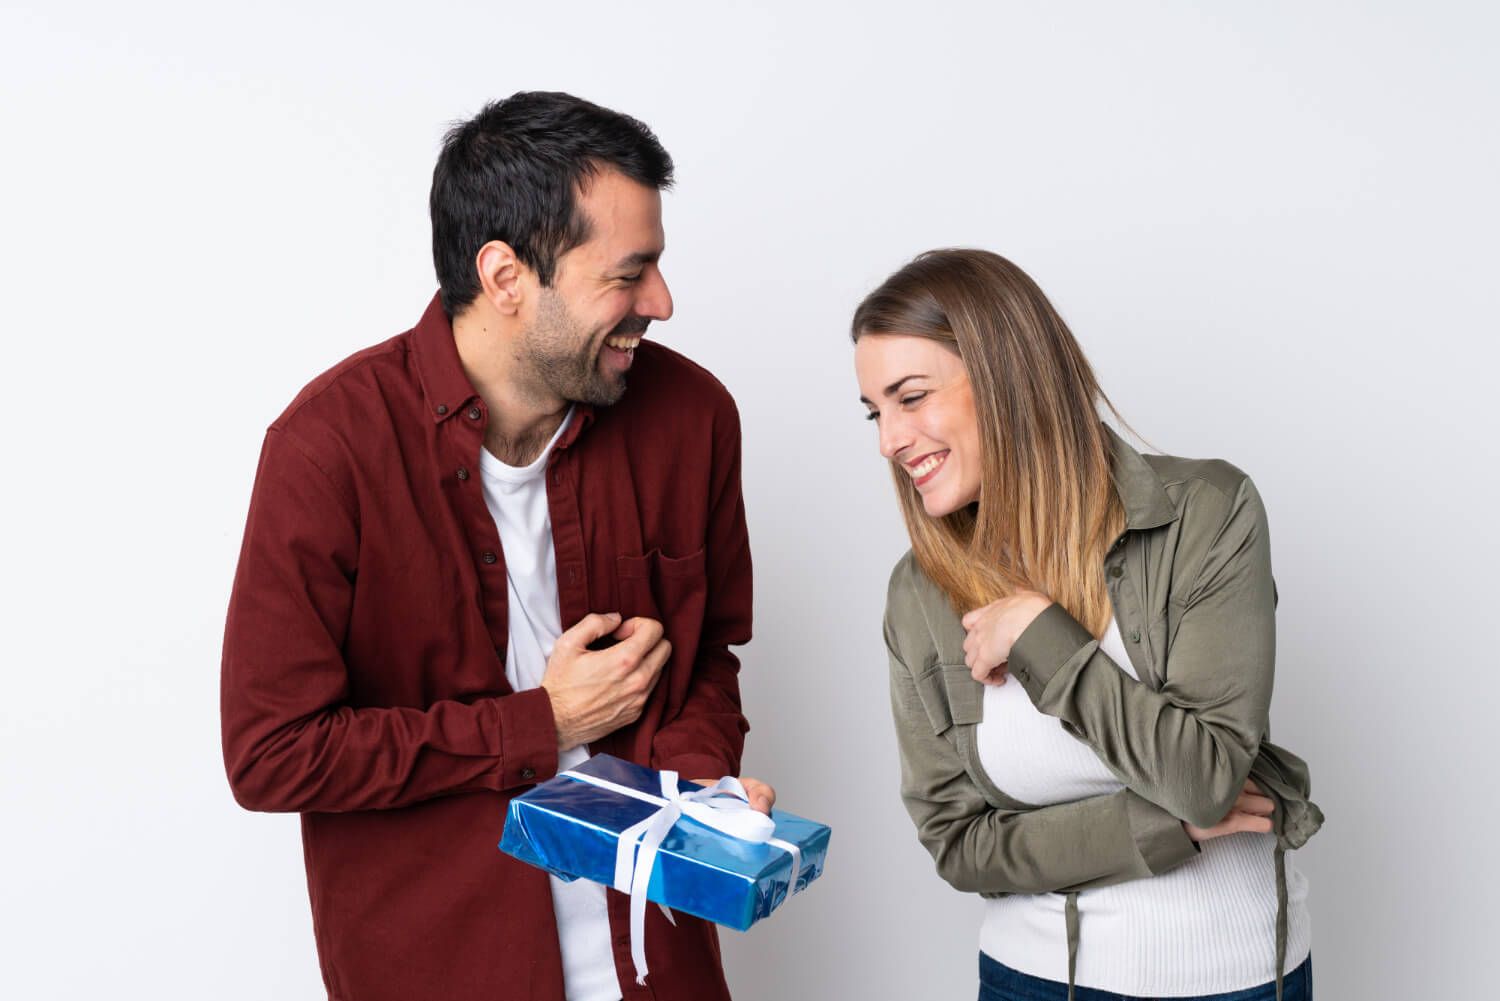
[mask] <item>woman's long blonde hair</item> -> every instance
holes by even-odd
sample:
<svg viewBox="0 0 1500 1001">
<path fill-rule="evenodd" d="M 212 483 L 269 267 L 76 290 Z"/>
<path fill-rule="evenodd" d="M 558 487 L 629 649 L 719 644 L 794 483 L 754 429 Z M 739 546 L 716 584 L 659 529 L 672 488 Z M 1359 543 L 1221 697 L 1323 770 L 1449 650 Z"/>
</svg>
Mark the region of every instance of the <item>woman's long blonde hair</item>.
<svg viewBox="0 0 1500 1001">
<path fill-rule="evenodd" d="M 946 249 L 922 253 L 867 296 L 854 313 L 852 338 L 889 333 L 933 338 L 960 356 L 971 384 L 981 445 L 981 481 L 977 503 L 936 519 L 927 515 L 911 477 L 893 460 L 893 479 L 918 566 L 946 594 L 959 614 L 1020 590 L 1040 590 L 1100 637 L 1112 614 L 1102 570 L 1104 556 L 1124 528 L 1124 509 L 1111 480 L 1111 446 L 1097 407 L 1102 404 L 1119 416 L 1101 389 L 1075 338 L 1037 285 L 1020 268 L 994 253 L 970 249 Z"/>
</svg>

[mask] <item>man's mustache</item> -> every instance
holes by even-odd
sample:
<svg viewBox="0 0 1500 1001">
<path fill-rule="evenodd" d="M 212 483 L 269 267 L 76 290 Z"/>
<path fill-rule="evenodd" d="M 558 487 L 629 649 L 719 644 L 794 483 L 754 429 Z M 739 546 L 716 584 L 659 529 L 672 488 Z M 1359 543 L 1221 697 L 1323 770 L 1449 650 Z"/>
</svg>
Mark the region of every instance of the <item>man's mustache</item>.
<svg viewBox="0 0 1500 1001">
<path fill-rule="evenodd" d="M 608 336 L 642 336 L 651 323 L 651 319 L 646 317 L 628 317 L 614 328 Z"/>
</svg>

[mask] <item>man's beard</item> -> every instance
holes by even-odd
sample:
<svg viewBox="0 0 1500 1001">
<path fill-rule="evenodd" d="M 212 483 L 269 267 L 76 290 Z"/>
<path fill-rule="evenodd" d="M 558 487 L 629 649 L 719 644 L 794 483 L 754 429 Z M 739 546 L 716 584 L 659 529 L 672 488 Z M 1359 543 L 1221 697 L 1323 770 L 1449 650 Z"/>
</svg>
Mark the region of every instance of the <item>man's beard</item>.
<svg viewBox="0 0 1500 1001">
<path fill-rule="evenodd" d="M 524 333 L 523 346 L 525 356 L 540 382 L 549 390 L 564 400 L 596 406 L 609 406 L 619 401 L 626 389 L 625 372 L 606 374 L 599 366 L 599 355 L 604 349 L 604 339 L 613 336 L 637 336 L 645 332 L 651 321 L 646 317 L 629 316 L 602 338 L 592 339 L 585 328 L 569 313 L 561 296 L 549 288 L 542 291 L 535 323 Z"/>
</svg>

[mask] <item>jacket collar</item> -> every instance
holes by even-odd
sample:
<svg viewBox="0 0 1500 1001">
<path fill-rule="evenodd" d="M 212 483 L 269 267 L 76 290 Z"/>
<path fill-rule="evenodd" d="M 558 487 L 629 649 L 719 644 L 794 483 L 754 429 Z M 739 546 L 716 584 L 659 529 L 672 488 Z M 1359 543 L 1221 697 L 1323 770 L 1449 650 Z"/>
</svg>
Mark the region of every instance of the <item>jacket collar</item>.
<svg viewBox="0 0 1500 1001">
<path fill-rule="evenodd" d="M 1156 528 L 1174 521 L 1179 517 L 1179 512 L 1167 493 L 1160 477 L 1148 462 L 1116 432 L 1106 426 L 1112 451 L 1111 476 L 1125 509 L 1127 530 L 1143 530 Z"/>
<path fill-rule="evenodd" d="M 429 416 L 436 423 L 440 424 L 462 412 L 475 400 L 484 412 L 487 407 L 472 385 L 463 369 L 457 350 L 450 319 L 442 308 L 440 296 L 435 294 L 411 334 L 412 352 Z M 594 419 L 593 408 L 585 404 L 574 404 L 574 419 L 554 448 L 566 449 Z"/>
</svg>

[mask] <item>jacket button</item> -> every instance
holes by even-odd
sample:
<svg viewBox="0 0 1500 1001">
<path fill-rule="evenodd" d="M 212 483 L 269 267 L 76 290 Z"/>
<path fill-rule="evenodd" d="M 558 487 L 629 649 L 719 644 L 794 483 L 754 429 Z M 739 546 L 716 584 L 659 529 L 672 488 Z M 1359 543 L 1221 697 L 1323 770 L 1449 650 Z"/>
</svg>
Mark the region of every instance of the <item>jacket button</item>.
<svg viewBox="0 0 1500 1001">
<path fill-rule="evenodd" d="M 1140 640 L 1140 634 L 1138 630 L 1130 630 L 1129 638 L 1132 643 L 1138 643 Z"/>
<path fill-rule="evenodd" d="M 482 555 L 482 559 L 485 564 L 493 565 L 497 562 L 498 558 L 496 554 L 492 551 L 485 551 Z"/>
<path fill-rule="evenodd" d="M 482 414 L 478 407 L 471 407 L 467 413 L 468 418 L 472 420 L 479 420 Z"/>
<path fill-rule="evenodd" d="M 1109 577 L 1118 579 L 1124 575 L 1123 567 L 1118 564 L 1110 566 L 1108 573 Z"/>
<path fill-rule="evenodd" d="M 464 467 L 459 467 L 456 472 L 457 478 L 461 481 L 467 481 L 469 478 L 469 471 Z"/>
<path fill-rule="evenodd" d="M 520 775 L 523 780 L 531 780 L 535 778 L 535 772 L 533 768 L 529 767 L 526 767 L 521 770 Z"/>
<path fill-rule="evenodd" d="M 446 415 L 448 411 L 448 406 L 441 404 L 436 407 L 436 412 L 439 416 Z"/>
</svg>

